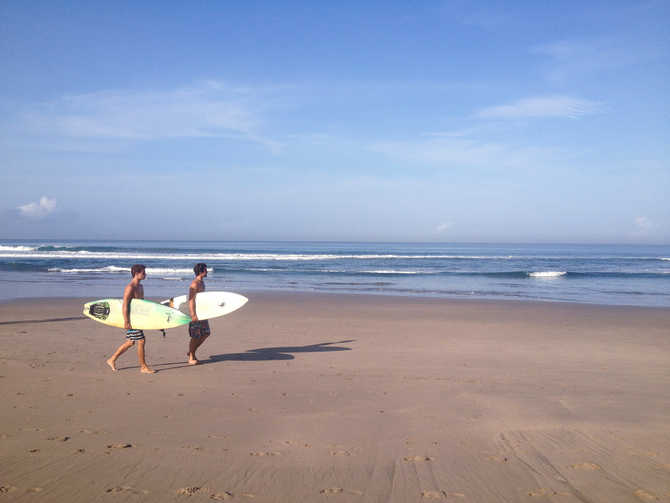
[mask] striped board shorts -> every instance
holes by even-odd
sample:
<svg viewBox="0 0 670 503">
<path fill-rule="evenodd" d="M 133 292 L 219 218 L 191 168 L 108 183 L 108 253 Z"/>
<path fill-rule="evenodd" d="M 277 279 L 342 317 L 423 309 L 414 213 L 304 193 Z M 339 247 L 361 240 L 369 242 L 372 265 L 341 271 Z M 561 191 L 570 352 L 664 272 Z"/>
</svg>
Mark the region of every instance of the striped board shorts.
<svg viewBox="0 0 670 503">
<path fill-rule="evenodd" d="M 134 329 L 128 329 L 126 332 L 126 337 L 128 340 L 135 341 L 144 340 L 145 338 L 143 331 L 144 330 Z"/>
</svg>

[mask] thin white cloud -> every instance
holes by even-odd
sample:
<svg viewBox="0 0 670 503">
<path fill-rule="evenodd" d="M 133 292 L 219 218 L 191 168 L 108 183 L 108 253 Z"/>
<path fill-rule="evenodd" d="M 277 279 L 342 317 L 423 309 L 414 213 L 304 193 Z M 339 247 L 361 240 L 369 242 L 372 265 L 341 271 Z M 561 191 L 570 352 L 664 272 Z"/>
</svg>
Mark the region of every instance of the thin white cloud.
<svg viewBox="0 0 670 503">
<path fill-rule="evenodd" d="M 634 234 L 638 236 L 645 236 L 649 234 L 653 230 L 655 226 L 653 222 L 649 218 L 645 216 L 637 216 L 634 221 L 634 225 L 635 229 Z"/>
<path fill-rule="evenodd" d="M 601 39 L 575 40 L 563 40 L 531 48 L 531 53 L 546 56 L 548 60 L 545 70 L 545 76 L 549 81 L 562 83 L 587 76 L 601 73 L 605 71 L 624 67 L 654 57 L 655 50 L 648 48 L 644 50 L 636 48 L 635 40 L 609 39 Z"/>
<path fill-rule="evenodd" d="M 56 208 L 57 200 L 43 195 L 38 202 L 32 202 L 18 207 L 17 209 L 20 216 L 33 219 L 41 219 L 52 213 Z"/>
<path fill-rule="evenodd" d="M 438 234 L 442 234 L 452 228 L 454 224 L 451 222 L 445 222 L 438 224 L 435 228 L 435 232 Z"/>
<path fill-rule="evenodd" d="M 545 96 L 524 98 L 512 103 L 508 104 L 485 108 L 479 111 L 476 115 L 481 118 L 517 119 L 518 118 L 546 118 L 550 117 L 559 118 L 575 118 L 596 113 L 601 106 L 598 102 L 565 96 L 556 95 L 554 96 Z"/>
<path fill-rule="evenodd" d="M 279 148 L 278 142 L 266 139 L 258 132 L 262 122 L 259 111 L 260 106 L 248 89 L 234 88 L 218 82 L 209 81 L 192 87 L 153 92 L 127 91 L 107 91 L 64 97 L 58 100 L 32 107 L 23 113 L 23 124 L 30 132 L 44 136 L 86 140 L 125 140 L 142 141 L 180 138 L 217 137 L 239 139 L 260 143 L 272 149 Z"/>
<path fill-rule="evenodd" d="M 484 166 L 508 167 L 542 165 L 549 162 L 555 153 L 552 149 L 533 147 L 517 147 L 503 144 L 458 138 L 442 137 L 437 137 L 428 139 L 401 141 L 392 141 L 378 142 L 369 146 L 369 150 L 382 154 L 392 159 L 407 162 L 416 162 L 448 167 Z"/>
</svg>

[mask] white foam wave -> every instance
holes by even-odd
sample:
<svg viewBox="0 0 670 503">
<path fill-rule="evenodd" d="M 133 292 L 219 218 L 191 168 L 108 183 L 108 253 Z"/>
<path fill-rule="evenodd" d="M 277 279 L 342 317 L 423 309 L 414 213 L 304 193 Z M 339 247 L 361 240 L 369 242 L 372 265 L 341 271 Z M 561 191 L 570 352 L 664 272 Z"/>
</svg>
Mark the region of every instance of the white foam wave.
<svg viewBox="0 0 670 503">
<path fill-rule="evenodd" d="M 33 251 L 37 248 L 34 247 L 24 246 L 12 246 L 0 245 L 0 252 L 28 252 Z"/>
<path fill-rule="evenodd" d="M 541 271 L 539 272 L 531 272 L 527 274 L 531 277 L 546 278 L 553 278 L 563 276 L 567 274 L 567 272 L 565 271 Z"/>
<path fill-rule="evenodd" d="M 49 268 L 48 270 L 49 272 L 72 273 L 111 273 L 126 272 L 130 272 L 130 267 L 107 266 L 100 268 L 69 268 L 71 269 L 63 268 Z"/>
<path fill-rule="evenodd" d="M 420 271 L 411 271 L 391 270 L 364 270 L 359 272 L 366 274 L 406 274 L 410 275 L 415 274 L 420 274 Z"/>
<path fill-rule="evenodd" d="M 320 261 L 350 259 L 357 260 L 399 259 L 404 260 L 422 259 L 473 260 L 527 260 L 531 259 L 572 260 L 657 260 L 670 261 L 669 257 L 621 257 L 595 256 L 589 257 L 561 256 L 483 255 L 419 254 L 371 254 L 285 253 L 211 253 L 204 254 L 196 253 L 169 253 L 133 251 L 123 252 L 94 251 L 80 250 L 79 251 L 62 249 L 49 251 L 27 246 L 6 246 L 0 245 L 0 258 L 68 259 L 125 260 L 129 261 L 152 260 L 165 260 L 170 261 L 187 260 L 196 262 L 203 261 Z"/>
<path fill-rule="evenodd" d="M 33 249 L 19 250 L 15 248 L 11 250 L 0 249 L 0 258 L 34 258 L 57 259 L 98 259 L 121 260 L 181 260 L 204 261 L 251 261 L 255 260 L 280 261 L 315 261 L 322 260 L 355 259 L 367 260 L 374 259 L 447 259 L 498 260 L 502 259 L 506 260 L 514 258 L 509 256 L 429 255 L 377 254 L 294 254 L 268 253 L 217 253 L 207 254 L 185 253 L 166 254 L 160 253 L 118 252 L 68 251 L 64 250 L 52 251 L 39 251 L 29 254 Z M 16 253 L 21 251 L 26 253 Z"/>
<path fill-rule="evenodd" d="M 131 270 L 129 267 L 109 266 L 98 268 L 73 268 L 69 269 L 63 268 L 52 268 L 48 269 L 49 272 L 72 273 L 74 274 L 79 273 L 127 273 Z M 155 268 L 147 267 L 146 270 L 147 275 L 177 275 L 181 274 L 192 275 L 194 270 L 187 268 Z M 208 268 L 208 272 L 213 272 L 214 268 Z M 180 277 L 178 278 L 162 278 L 165 279 L 183 279 Z"/>
</svg>

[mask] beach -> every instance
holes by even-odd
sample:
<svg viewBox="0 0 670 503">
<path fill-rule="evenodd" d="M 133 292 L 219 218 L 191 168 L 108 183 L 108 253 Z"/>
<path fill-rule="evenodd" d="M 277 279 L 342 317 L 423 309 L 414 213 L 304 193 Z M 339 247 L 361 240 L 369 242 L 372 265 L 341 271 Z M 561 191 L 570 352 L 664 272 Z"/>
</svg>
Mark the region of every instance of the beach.
<svg viewBox="0 0 670 503">
<path fill-rule="evenodd" d="M 413 502 L 436 501 L 491 502 L 670 502 L 670 309 L 559 303 L 393 297 L 389 296 L 259 292 L 248 294 L 249 303 L 238 312 L 211 321 L 212 334 L 199 351 L 200 365 L 187 365 L 187 331 L 184 326 L 161 333 L 147 330 L 147 361 L 158 373 L 141 375 L 133 347 L 117 361 L 118 373 L 104 363 L 124 339 L 123 331 L 81 317 L 82 299 L 22 299 L 0 303 L 0 501 L 51 502 L 183 501 L 316 502 Z"/>
</svg>

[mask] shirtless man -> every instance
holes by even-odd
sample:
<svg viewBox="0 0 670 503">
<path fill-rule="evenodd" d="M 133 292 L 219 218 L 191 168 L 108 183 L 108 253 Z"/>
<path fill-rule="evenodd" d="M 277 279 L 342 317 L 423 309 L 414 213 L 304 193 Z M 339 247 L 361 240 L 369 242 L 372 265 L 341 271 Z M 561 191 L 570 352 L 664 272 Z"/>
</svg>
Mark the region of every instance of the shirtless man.
<svg viewBox="0 0 670 503">
<path fill-rule="evenodd" d="M 131 269 L 132 280 L 125 288 L 123 299 L 122 308 L 127 341 L 121 345 L 107 362 L 113 371 L 118 371 L 114 363 L 120 355 L 124 353 L 137 342 L 138 348 L 138 358 L 141 372 L 152 374 L 156 372 L 148 366 L 145 360 L 145 339 L 143 331 L 132 328 L 130 317 L 130 303 L 132 299 L 144 299 L 144 290 L 140 282 L 146 278 L 145 266 L 141 264 L 134 264 Z"/>
<path fill-rule="evenodd" d="M 195 298 L 197 293 L 205 291 L 205 286 L 204 279 L 207 275 L 207 267 L 205 263 L 197 263 L 194 267 L 195 278 L 192 282 L 189 289 L 189 308 L 192 321 L 189 325 L 189 332 L 190 338 L 188 355 L 189 359 L 188 364 L 195 365 L 199 363 L 196 357 L 195 353 L 197 349 L 207 338 L 211 332 L 208 321 L 204 320 L 200 321 L 197 316 L 196 311 Z"/>
</svg>

